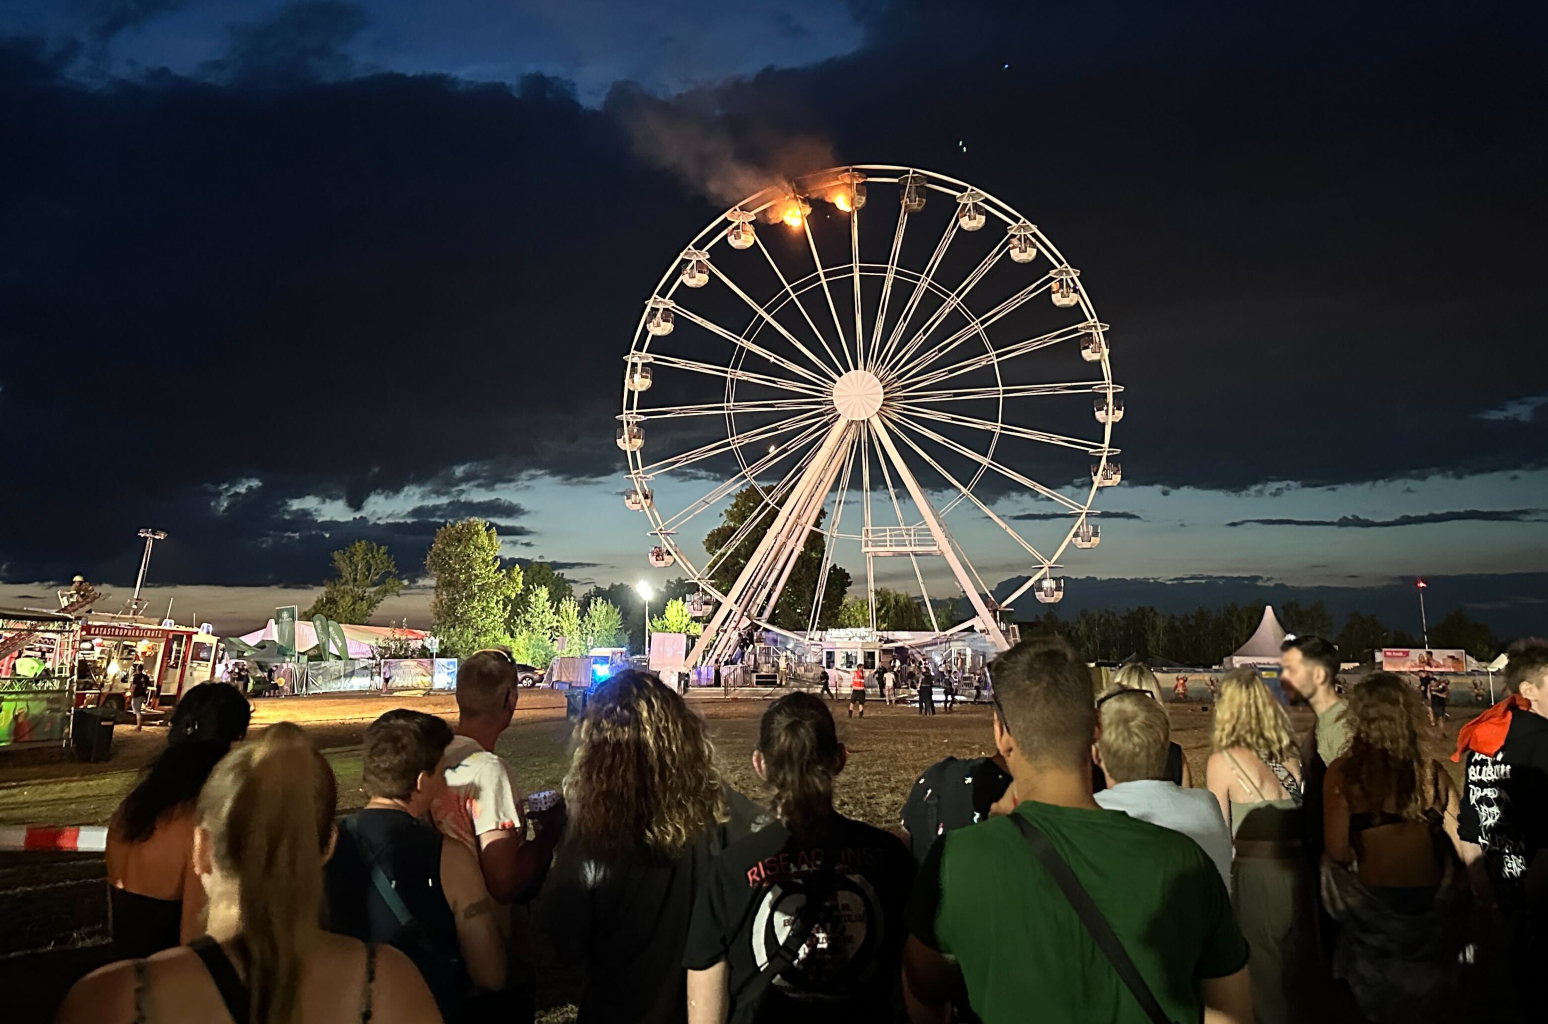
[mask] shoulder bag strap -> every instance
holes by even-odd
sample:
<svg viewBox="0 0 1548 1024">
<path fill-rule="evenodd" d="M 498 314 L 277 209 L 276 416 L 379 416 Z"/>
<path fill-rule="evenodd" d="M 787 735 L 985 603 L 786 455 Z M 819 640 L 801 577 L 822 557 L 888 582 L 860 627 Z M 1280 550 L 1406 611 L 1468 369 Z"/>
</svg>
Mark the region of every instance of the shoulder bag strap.
<svg viewBox="0 0 1548 1024">
<path fill-rule="evenodd" d="M 1040 830 L 1017 812 L 1009 815 L 1045 869 L 1058 885 L 1072 908 L 1125 985 L 1153 1024 L 1172 1024 L 1103 915 L 1070 867 Z"/>
<path fill-rule="evenodd" d="M 250 1019 L 251 1013 L 250 991 L 241 980 L 224 951 L 214 939 L 206 935 L 189 942 L 190 949 L 200 958 L 214 983 L 229 1014 L 236 1024 L 242 1024 Z"/>
<path fill-rule="evenodd" d="M 382 851 L 372 849 L 360 835 L 355 820 L 351 817 L 344 819 L 343 826 L 351 835 L 361 853 L 367 857 L 371 879 L 375 891 L 402 928 L 408 933 L 416 945 L 429 955 L 440 955 L 440 951 L 436 949 L 426 936 L 422 925 L 405 903 L 379 862 Z"/>
</svg>

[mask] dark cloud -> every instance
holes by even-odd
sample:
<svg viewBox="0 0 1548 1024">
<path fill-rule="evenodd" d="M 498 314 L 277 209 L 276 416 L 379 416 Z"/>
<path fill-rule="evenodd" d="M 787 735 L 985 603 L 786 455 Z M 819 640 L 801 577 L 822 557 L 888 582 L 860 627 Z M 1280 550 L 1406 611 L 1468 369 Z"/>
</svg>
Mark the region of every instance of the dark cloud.
<svg viewBox="0 0 1548 1024">
<path fill-rule="evenodd" d="M 504 499 L 483 499 L 479 500 L 461 499 L 417 506 L 402 514 L 402 518 L 412 520 L 432 520 L 451 521 L 474 517 L 496 522 L 502 522 L 527 515 L 527 510 L 518 503 Z"/>
<path fill-rule="evenodd" d="M 71 11 L 85 23 L 87 35 L 95 42 L 104 42 L 129 29 L 137 28 L 154 19 L 187 7 L 191 0 L 70 0 Z"/>
<path fill-rule="evenodd" d="M 511 86 L 366 72 L 350 58 L 366 17 L 348 3 L 292 3 L 266 22 L 240 26 L 205 81 L 157 71 L 88 88 L 66 76 L 60 50 L 18 39 L 0 43 L 0 128 L 15 159 L 0 163 L 0 405 L 10 429 L 35 432 L 0 504 L 0 563 L 9 579 L 132 577 L 138 558 L 123 542 L 145 524 L 171 531 L 157 574 L 169 582 L 315 580 L 331 547 L 357 536 L 382 537 L 415 568 L 438 516 L 321 521 L 292 509 L 425 488 L 449 507 L 529 473 L 585 479 L 622 473 L 614 443 L 621 360 L 650 289 L 715 207 L 637 154 L 621 88 L 609 110 L 581 107 L 567 83 L 533 76 Z M 904 1 L 853 6 L 872 32 L 866 49 L 810 68 L 765 71 L 685 98 L 736 157 L 763 167 L 781 139 L 828 139 L 839 159 L 919 164 L 977 183 L 1017 205 L 1064 249 L 1110 324 L 1116 377 L 1128 386 L 1126 418 L 1115 432 L 1128 482 L 1223 490 L 1537 468 L 1548 464 L 1548 419 L 1531 402 L 1541 393 L 1548 157 L 1536 128 L 1548 118 L 1542 9 L 1526 7 L 1457 28 L 1451 8 L 1410 4 L 1400 16 L 1320 2 L 1296 6 L 1114 3 L 1085 7 Z M 99 6 L 101 24 L 155 14 L 146 1 Z M 1027 369 L 1054 381 L 1082 372 L 1076 359 Z M 683 435 L 652 426 L 648 445 L 664 453 Z M 216 501 L 228 483 L 257 481 L 243 501 Z M 662 379 L 661 401 L 707 400 Z M 1004 460 L 1032 467 L 1036 452 L 1006 442 Z M 1076 123 L 1081 144 L 1049 146 Z"/>
<path fill-rule="evenodd" d="M 352 75 L 357 65 L 346 49 L 370 21 L 362 7 L 339 0 L 295 0 L 264 21 L 233 26 L 227 53 L 202 65 L 202 73 L 213 80 L 247 85 L 337 81 Z"/>
<path fill-rule="evenodd" d="M 1464 510 L 1402 515 L 1391 519 L 1372 519 L 1354 515 L 1349 515 L 1330 520 L 1283 518 L 1262 518 L 1238 520 L 1226 523 L 1227 528 L 1253 525 L 1352 528 L 1389 528 L 1465 521 L 1488 522 L 1543 522 L 1548 514 L 1548 509 L 1529 508 L 1508 510 Z"/>
<path fill-rule="evenodd" d="M 1045 521 L 1068 520 L 1071 516 L 1067 513 L 1041 512 L 1026 512 L 1002 517 L 1009 520 L 1032 521 Z M 1143 521 L 1143 517 L 1136 513 L 1121 511 L 1108 511 L 1102 510 L 1094 518 L 1098 521 L 1110 519 Z"/>
</svg>

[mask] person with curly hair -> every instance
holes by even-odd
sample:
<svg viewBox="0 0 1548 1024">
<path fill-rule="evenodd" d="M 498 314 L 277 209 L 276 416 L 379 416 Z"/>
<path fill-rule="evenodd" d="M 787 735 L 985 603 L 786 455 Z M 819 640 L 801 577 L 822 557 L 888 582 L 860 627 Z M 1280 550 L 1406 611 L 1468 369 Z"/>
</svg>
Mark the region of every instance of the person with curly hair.
<svg viewBox="0 0 1548 1024">
<path fill-rule="evenodd" d="M 1256 1020 L 1270 1024 L 1297 1019 L 1294 978 L 1306 939 L 1298 911 L 1303 890 L 1300 856 L 1302 788 L 1296 738 L 1285 710 L 1252 668 L 1240 668 L 1223 675 L 1213 725 L 1213 751 L 1207 764 L 1207 786 L 1216 797 L 1233 835 L 1232 895 L 1240 925 L 1251 949 L 1249 969 Z"/>
<path fill-rule="evenodd" d="M 628 668 L 598 686 L 577 727 L 571 766 L 563 785 L 570 821 L 535 909 L 535 930 L 561 961 L 585 966 L 585 990 L 579 1006 L 579 1022 L 680 1022 L 686 1019 L 686 985 L 682 959 L 694 901 L 713 857 L 733 841 L 752 832 L 764 818 L 760 808 L 728 787 L 714 766 L 714 751 L 703 722 L 678 694 L 655 675 Z"/>
<path fill-rule="evenodd" d="M 1346 716 L 1350 737 L 1347 752 L 1329 766 L 1324 783 L 1324 854 L 1322 866 L 1322 892 L 1325 909 L 1340 923 L 1332 958 L 1333 975 L 1348 983 L 1363 1014 L 1371 1021 L 1420 1021 L 1449 1019 L 1454 1009 L 1445 1002 L 1455 985 L 1465 878 L 1461 865 L 1462 842 L 1458 835 L 1459 795 L 1428 745 L 1427 713 L 1416 691 L 1397 675 L 1381 672 L 1367 677 L 1350 691 Z"/>
</svg>

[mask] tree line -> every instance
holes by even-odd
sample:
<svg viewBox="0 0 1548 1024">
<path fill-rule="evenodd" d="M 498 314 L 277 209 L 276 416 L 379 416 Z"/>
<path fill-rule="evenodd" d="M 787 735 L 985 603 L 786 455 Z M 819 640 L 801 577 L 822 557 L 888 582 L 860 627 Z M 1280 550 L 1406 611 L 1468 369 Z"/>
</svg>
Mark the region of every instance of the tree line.
<svg viewBox="0 0 1548 1024">
<path fill-rule="evenodd" d="M 1158 659 L 1185 666 L 1215 666 L 1242 646 L 1261 622 L 1264 605 L 1231 603 L 1216 608 L 1202 607 L 1186 613 L 1165 613 L 1151 606 L 1138 606 L 1121 612 L 1110 609 L 1084 609 L 1068 620 L 1050 608 L 1042 617 L 1021 624 L 1022 634 L 1055 633 L 1066 638 L 1090 660 L 1121 661 L 1129 658 Z M 1275 608 L 1277 618 L 1287 631 L 1296 635 L 1317 634 L 1335 641 L 1345 662 L 1371 662 L 1383 647 L 1423 647 L 1421 639 L 1402 629 L 1389 628 L 1376 615 L 1352 611 L 1339 627 L 1323 601 L 1304 603 L 1291 600 Z M 1491 660 L 1501 647 L 1489 626 L 1457 609 L 1435 623 L 1428 633 L 1432 648 L 1461 648 L 1479 660 Z"/>
<path fill-rule="evenodd" d="M 561 650 L 574 652 L 596 647 L 644 648 L 646 603 L 636 589 L 624 583 L 593 587 L 577 598 L 573 583 L 548 563 L 534 562 L 523 567 L 501 557 L 497 527 L 476 517 L 443 525 L 433 540 L 424 566 L 435 581 L 431 626 L 446 656 L 464 656 L 487 646 L 509 646 L 519 661 L 542 666 Z M 1023 636 L 1039 631 L 1059 633 L 1092 660 L 1159 659 L 1190 666 L 1213 666 L 1239 648 L 1262 621 L 1263 604 L 1231 604 L 1174 614 L 1143 605 L 1126 610 L 1084 609 L 1068 620 L 1050 607 L 1041 618 L 1022 623 Z M 818 628 L 870 626 L 870 608 L 864 597 L 848 595 L 852 577 L 824 549 L 822 535 L 811 532 L 771 616 L 775 625 L 794 630 L 806 629 L 819 586 L 823 589 Z M 384 600 L 404 587 L 386 547 L 361 540 L 331 555 L 335 574 L 306 615 L 322 614 L 341 622 L 365 622 Z M 1390 628 L 1373 614 L 1352 611 L 1340 626 L 1321 600 L 1308 603 L 1285 601 L 1275 612 L 1291 633 L 1323 635 L 1337 642 L 1345 661 L 1367 662 L 1381 647 L 1420 647 L 1421 640 L 1403 629 Z M 711 577 L 722 592 L 729 589 L 750 558 L 759 537 L 772 523 L 774 509 L 750 486 L 737 494 L 703 543 L 712 563 Z M 1431 647 L 1463 649 L 1480 660 L 1490 660 L 1501 647 L 1489 626 L 1457 609 L 1436 622 L 1428 633 Z M 703 626 L 688 612 L 687 599 L 699 590 L 693 581 L 680 577 L 670 580 L 652 597 L 651 631 L 697 634 Z M 877 629 L 926 631 L 932 628 L 929 608 L 907 592 L 882 587 L 875 590 Z M 933 602 L 936 626 L 943 630 L 963 620 L 962 600 L 944 597 Z"/>
</svg>

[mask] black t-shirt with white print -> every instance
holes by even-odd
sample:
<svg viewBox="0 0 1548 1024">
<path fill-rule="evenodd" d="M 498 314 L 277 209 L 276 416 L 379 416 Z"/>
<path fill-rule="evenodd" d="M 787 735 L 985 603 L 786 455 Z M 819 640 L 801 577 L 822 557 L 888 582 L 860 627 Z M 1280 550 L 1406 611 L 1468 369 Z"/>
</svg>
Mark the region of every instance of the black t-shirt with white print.
<svg viewBox="0 0 1548 1024">
<path fill-rule="evenodd" d="M 1469 750 L 1466 757 L 1466 778 L 1459 819 L 1460 838 L 1481 845 L 1490 875 L 1502 898 L 1510 899 L 1521 896 L 1526 872 L 1535 857 L 1548 847 L 1548 719 L 1521 708 L 1514 708 L 1504 746 L 1493 757 Z"/>
<path fill-rule="evenodd" d="M 805 1024 L 880 1024 L 896 1019 L 895 1001 L 902 947 L 906 936 L 904 913 L 915 867 L 906 847 L 894 835 L 835 814 L 821 835 L 800 843 L 783 824 L 773 824 L 731 845 L 720 855 L 699 894 L 689 930 L 683 965 L 691 970 L 706 969 L 723 960 L 728 963 L 729 1024 L 798 1020 Z M 793 931 L 810 925 L 810 933 L 785 969 L 765 971 L 766 965 L 780 963 L 781 947 Z M 809 900 L 822 902 L 815 915 L 806 909 Z"/>
</svg>

